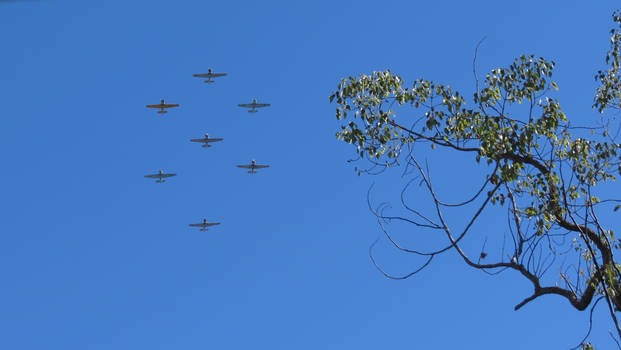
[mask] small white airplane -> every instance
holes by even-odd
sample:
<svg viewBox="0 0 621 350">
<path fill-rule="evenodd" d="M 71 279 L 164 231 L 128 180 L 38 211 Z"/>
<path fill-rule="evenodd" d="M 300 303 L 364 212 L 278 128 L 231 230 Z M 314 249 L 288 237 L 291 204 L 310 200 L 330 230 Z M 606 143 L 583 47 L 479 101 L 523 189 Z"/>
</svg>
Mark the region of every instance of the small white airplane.
<svg viewBox="0 0 621 350">
<path fill-rule="evenodd" d="M 239 107 L 250 108 L 249 113 L 254 113 L 258 112 L 257 108 L 265 107 L 269 107 L 270 105 L 271 104 L 262 103 L 258 103 L 256 99 L 253 99 L 252 103 L 248 104 L 238 104 Z"/>
<path fill-rule="evenodd" d="M 256 161 L 252 159 L 251 164 L 245 165 L 237 165 L 237 167 L 246 169 L 250 169 L 251 170 L 247 172 L 251 174 L 257 173 L 256 169 L 268 168 L 270 166 L 268 165 L 264 165 L 256 164 Z"/>
<path fill-rule="evenodd" d="M 196 139 L 190 139 L 191 142 L 196 142 L 203 143 L 203 144 L 201 147 L 207 148 L 212 146 L 208 143 L 221 141 L 224 139 L 222 138 L 210 138 L 208 133 L 206 133 L 204 138 Z"/>
<path fill-rule="evenodd" d="M 159 170 L 159 172 L 155 174 L 151 174 L 143 176 L 146 178 L 154 178 L 158 179 L 156 181 L 157 183 L 161 183 L 165 182 L 164 178 L 175 176 L 177 175 L 173 173 L 165 173 L 161 170 Z"/>
<path fill-rule="evenodd" d="M 208 79 L 203 82 L 207 83 L 214 83 L 215 81 L 211 79 L 213 78 L 220 77 L 228 75 L 225 73 L 214 73 L 211 68 L 209 68 L 207 73 L 203 73 L 193 74 L 193 77 L 203 78 L 207 78 Z"/>
<path fill-rule="evenodd" d="M 165 99 L 161 99 L 161 103 L 159 104 L 146 105 L 147 108 L 156 108 L 161 109 L 156 113 L 160 114 L 164 114 L 167 113 L 166 108 L 179 107 L 179 104 L 166 104 L 164 100 Z"/>
<path fill-rule="evenodd" d="M 218 225 L 221 224 L 218 222 L 210 223 L 209 224 L 205 218 L 202 223 L 193 224 L 189 224 L 190 227 L 201 227 L 200 231 L 208 231 L 207 227 Z"/>
</svg>

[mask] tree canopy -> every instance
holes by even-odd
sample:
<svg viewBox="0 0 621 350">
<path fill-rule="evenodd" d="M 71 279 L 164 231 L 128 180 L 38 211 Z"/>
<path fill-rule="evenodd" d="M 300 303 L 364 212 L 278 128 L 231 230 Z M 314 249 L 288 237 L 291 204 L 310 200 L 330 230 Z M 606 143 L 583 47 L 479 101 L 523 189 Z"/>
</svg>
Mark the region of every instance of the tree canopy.
<svg viewBox="0 0 621 350">
<path fill-rule="evenodd" d="M 467 265 L 491 273 L 512 269 L 522 275 L 533 288 L 533 293 L 514 306 L 516 310 L 542 295 L 553 294 L 566 299 L 575 309 L 584 310 L 601 299 L 605 300 L 619 337 L 621 332 L 616 313 L 621 311 L 621 267 L 614 255 L 621 247 L 613 229 L 600 220 L 602 211 L 621 209 L 621 198 L 604 198 L 606 184 L 616 180 L 621 171 L 621 147 L 616 138 L 618 131 L 613 114 L 621 108 L 621 12 L 615 12 L 612 19 L 618 27 L 611 30 L 610 48 L 606 57 L 607 68 L 594 75 L 598 85 L 592 107 L 602 115 L 602 122 L 587 126 L 574 126 L 553 94 L 560 87 L 552 80 L 555 62 L 533 55 L 523 55 L 508 66 L 491 70 L 480 83 L 475 71 L 475 92 L 470 104 L 460 93 L 449 86 L 421 78 L 408 85 L 403 79 L 389 70 L 343 79 L 329 99 L 337 104 L 336 118 L 343 123 L 335 137 L 355 146 L 357 157 L 368 162 L 370 167 L 383 169 L 403 167 L 413 169 L 432 198 L 433 217 L 423 215 L 419 210 L 406 206 L 411 217 L 388 216 L 383 210 L 373 210 L 389 240 L 400 250 L 425 257 L 426 261 L 421 268 L 427 267 L 433 256 L 455 249 Z M 457 204 L 446 203 L 437 195 L 428 170 L 417 151 L 422 143 L 469 155 L 488 172 L 470 198 Z M 513 243 L 512 252 L 490 256 L 482 250 L 473 255 L 462 248 L 461 241 L 490 206 L 506 208 L 509 219 L 506 230 Z M 444 247 L 431 251 L 404 248 L 384 229 L 384 224 L 396 219 L 406 221 L 416 227 L 444 232 L 448 242 Z M 444 220 L 443 211 L 448 207 L 474 205 L 476 209 L 465 228 L 459 233 Z M 559 283 L 547 283 L 542 279 L 553 272 L 547 259 L 571 254 L 577 261 L 575 265 L 562 266 L 555 278 Z M 407 105 L 414 109 L 404 116 L 401 112 Z"/>
</svg>

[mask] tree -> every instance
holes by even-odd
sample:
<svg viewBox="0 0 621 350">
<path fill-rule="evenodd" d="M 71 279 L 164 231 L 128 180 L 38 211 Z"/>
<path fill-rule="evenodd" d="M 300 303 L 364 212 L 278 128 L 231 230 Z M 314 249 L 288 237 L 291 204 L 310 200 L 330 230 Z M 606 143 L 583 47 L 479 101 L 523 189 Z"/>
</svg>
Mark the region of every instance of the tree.
<svg viewBox="0 0 621 350">
<path fill-rule="evenodd" d="M 422 184 L 430 196 L 435 217 L 426 216 L 401 199 L 410 216 L 390 216 L 382 206 L 373 210 L 384 233 L 397 249 L 426 258 L 421 268 L 405 276 L 396 277 L 384 272 L 370 255 L 377 268 L 390 278 L 408 278 L 429 265 L 435 256 L 454 249 L 468 266 L 490 273 L 497 273 L 509 269 L 517 271 L 533 288 L 533 293 L 515 306 L 516 311 L 542 295 L 553 294 L 566 299 L 577 310 L 594 309 L 598 301 L 605 300 L 619 339 L 621 330 L 616 314 L 621 311 L 621 268 L 614 255 L 621 247 L 612 230 L 600 218 L 603 211 L 621 209 L 621 199 L 598 197 L 621 170 L 621 146 L 611 133 L 614 119 L 607 114 L 621 108 L 621 12 L 614 12 L 613 19 L 619 28 L 611 30 L 611 47 L 606 57 L 607 69 L 599 71 L 595 77 L 598 83 L 593 106 L 603 116 L 601 124 L 589 127 L 574 127 L 563 112 L 559 101 L 551 96 L 558 87 L 552 79 L 555 62 L 531 55 L 522 55 L 508 67 L 491 70 L 480 86 L 475 72 L 474 109 L 467 108 L 464 97 L 449 86 L 420 78 L 408 88 L 399 76 L 387 71 L 343 79 L 329 99 L 337 103 L 336 118 L 343 123 L 336 137 L 355 146 L 359 160 L 366 160 L 370 166 L 358 174 L 399 167 Z M 421 143 L 471 156 L 487 173 L 480 179 L 482 184 L 468 200 L 453 204 L 440 199 L 434 187 L 429 169 L 419 157 Z M 463 249 L 461 243 L 474 225 L 492 207 L 506 209 L 509 220 L 506 230 L 514 245 L 508 255 L 504 251 L 494 257 L 483 249 L 473 254 Z M 445 232 L 446 245 L 432 252 L 402 247 L 387 230 L 387 224 L 395 220 L 404 221 L 419 229 Z M 443 214 L 447 207 L 475 206 L 474 214 L 459 234 L 447 224 Z M 548 282 L 554 262 L 560 256 L 575 258 L 578 265 L 561 266 L 555 283 Z M 409 105 L 421 117 L 415 120 L 396 113 Z M 583 342 L 583 349 L 592 346 Z"/>
</svg>

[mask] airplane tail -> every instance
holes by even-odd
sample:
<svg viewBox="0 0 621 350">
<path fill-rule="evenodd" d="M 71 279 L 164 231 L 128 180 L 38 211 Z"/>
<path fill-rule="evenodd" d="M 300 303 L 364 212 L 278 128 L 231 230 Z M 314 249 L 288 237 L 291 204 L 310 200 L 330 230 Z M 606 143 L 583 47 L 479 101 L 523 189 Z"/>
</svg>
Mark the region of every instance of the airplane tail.
<svg viewBox="0 0 621 350">
<path fill-rule="evenodd" d="M 252 170 L 248 171 L 249 174 L 253 174 L 258 173 L 254 170 Z"/>
<path fill-rule="evenodd" d="M 255 113 L 259 111 L 256 109 L 252 109 L 247 112 L 249 113 Z"/>
<path fill-rule="evenodd" d="M 215 81 L 211 79 L 207 79 L 209 80 L 206 80 L 203 82 L 208 83 L 214 83 Z"/>
<path fill-rule="evenodd" d="M 206 228 L 201 228 L 200 231 L 208 231 L 208 229 Z"/>
<path fill-rule="evenodd" d="M 200 147 L 206 148 L 211 147 L 211 145 L 207 143 L 203 145 Z"/>
</svg>

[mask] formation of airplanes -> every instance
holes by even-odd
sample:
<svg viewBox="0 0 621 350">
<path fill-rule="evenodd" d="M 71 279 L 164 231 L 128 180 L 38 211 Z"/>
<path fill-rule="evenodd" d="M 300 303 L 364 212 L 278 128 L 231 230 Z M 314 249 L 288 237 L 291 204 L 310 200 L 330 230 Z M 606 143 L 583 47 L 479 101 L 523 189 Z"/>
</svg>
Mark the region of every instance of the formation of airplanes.
<svg viewBox="0 0 621 350">
<path fill-rule="evenodd" d="M 204 83 L 215 83 L 214 78 L 223 77 L 228 73 L 216 73 L 210 67 L 206 73 L 197 73 L 192 76 L 204 79 Z M 223 138 L 213 138 L 206 132 L 203 137 L 190 139 L 190 142 L 201 143 L 201 147 L 206 148 L 212 147 L 211 143 L 223 141 Z M 179 104 L 167 103 L 162 98 L 159 104 L 149 104 L 145 106 L 148 108 L 158 109 L 157 114 L 163 114 L 169 113 L 167 109 L 172 108 L 179 107 Z M 238 168 L 247 169 L 249 174 L 256 174 L 258 169 L 269 168 L 268 164 L 258 164 L 254 159 L 248 164 L 237 165 Z M 258 112 L 258 108 L 269 107 L 270 103 L 260 103 L 254 98 L 251 103 L 238 104 L 239 107 L 245 108 L 249 108 L 248 113 L 254 113 Z M 163 183 L 165 178 L 174 177 L 176 173 L 166 173 L 160 169 L 157 173 L 144 175 L 145 178 L 156 179 L 155 183 Z M 208 231 L 207 227 L 215 226 L 221 224 L 218 222 L 208 222 L 206 218 L 200 223 L 189 224 L 190 227 L 199 227 L 201 231 Z"/>
</svg>

